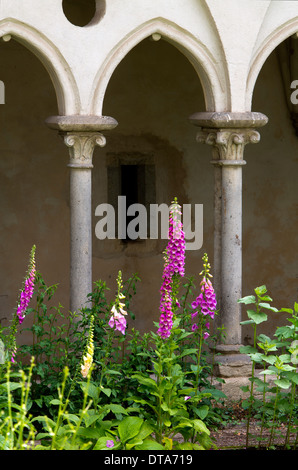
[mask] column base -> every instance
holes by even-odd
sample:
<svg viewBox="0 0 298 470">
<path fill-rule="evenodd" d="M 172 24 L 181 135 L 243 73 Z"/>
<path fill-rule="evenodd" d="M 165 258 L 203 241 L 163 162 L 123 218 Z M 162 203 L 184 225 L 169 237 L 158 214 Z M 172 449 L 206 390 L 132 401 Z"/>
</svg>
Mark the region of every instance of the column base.
<svg viewBox="0 0 298 470">
<path fill-rule="evenodd" d="M 215 349 L 215 353 L 220 354 L 215 357 L 215 370 L 214 372 L 217 377 L 225 378 L 230 377 L 243 377 L 250 376 L 251 372 L 251 361 L 250 357 L 246 355 L 239 352 L 241 345 L 227 345 L 223 344 L 221 345 L 217 345 Z"/>
<path fill-rule="evenodd" d="M 245 354 L 241 354 L 239 351 L 241 344 L 219 344 L 215 349 L 215 353 L 218 353 L 219 355 L 215 357 L 215 370 L 214 372 L 217 377 L 248 377 L 251 373 L 251 361 L 250 357 Z"/>
<path fill-rule="evenodd" d="M 214 376 L 221 380 L 216 383 L 216 388 L 222 391 L 226 396 L 228 400 L 237 401 L 247 397 L 247 393 L 243 392 L 242 387 L 246 386 L 250 384 L 249 378 L 251 377 L 252 365 L 250 358 L 246 355 L 239 352 L 241 345 L 227 345 L 224 344 L 216 346 L 215 350 L 216 356 L 215 355 Z"/>
</svg>

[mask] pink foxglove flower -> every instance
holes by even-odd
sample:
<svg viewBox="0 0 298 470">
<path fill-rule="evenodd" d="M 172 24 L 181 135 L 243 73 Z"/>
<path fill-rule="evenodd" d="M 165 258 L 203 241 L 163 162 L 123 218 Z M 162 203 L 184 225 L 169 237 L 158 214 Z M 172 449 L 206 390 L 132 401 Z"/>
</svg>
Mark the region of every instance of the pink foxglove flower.
<svg viewBox="0 0 298 470">
<path fill-rule="evenodd" d="M 28 307 L 34 291 L 34 284 L 36 271 L 35 264 L 35 251 L 37 247 L 33 246 L 31 252 L 28 273 L 25 279 L 24 286 L 21 292 L 19 301 L 17 309 L 17 315 L 21 325 L 24 319 L 26 311 Z"/>
<path fill-rule="evenodd" d="M 114 328 L 119 331 L 124 335 L 126 330 L 126 320 L 124 316 L 125 315 L 127 315 L 127 311 L 126 313 L 120 306 L 119 311 L 116 310 L 116 306 L 114 304 L 111 310 L 112 314 L 109 321 L 109 327 Z M 119 304 L 123 306 L 125 305 L 123 304 Z"/>
<path fill-rule="evenodd" d="M 215 313 L 217 304 L 215 291 L 210 280 L 203 278 L 201 285 L 201 292 L 194 302 L 192 303 L 192 307 L 195 311 L 192 313 L 192 317 L 196 316 L 199 309 L 203 315 L 209 315 L 213 320 Z"/>
<path fill-rule="evenodd" d="M 21 291 L 17 307 L 14 313 L 14 317 L 13 322 L 11 327 L 12 335 L 11 344 L 10 342 L 9 348 L 11 356 L 10 359 L 12 363 L 16 363 L 15 357 L 16 359 L 17 348 L 16 341 L 17 325 L 22 323 L 24 321 L 25 315 L 31 299 L 33 295 L 34 289 L 36 271 L 35 264 L 35 257 L 36 247 L 34 244 L 31 250 L 27 273 Z"/>
<path fill-rule="evenodd" d="M 126 299 L 122 292 L 123 287 L 122 280 L 122 274 L 119 270 L 117 280 L 118 288 L 118 292 L 113 306 L 111 310 L 111 316 L 108 324 L 112 328 L 114 328 L 119 331 L 124 335 L 126 331 L 126 317 L 127 313 L 124 309 L 125 305 L 121 300 Z"/>
<path fill-rule="evenodd" d="M 12 363 L 16 363 L 15 359 L 16 353 L 16 347 L 12 352 L 11 357 L 11 361 Z"/>
<path fill-rule="evenodd" d="M 193 319 L 201 312 L 201 326 L 207 330 L 211 327 L 209 322 L 203 319 L 208 316 L 213 320 L 215 315 L 217 306 L 216 295 L 213 286 L 211 282 L 210 277 L 212 277 L 210 273 L 210 265 L 208 261 L 208 257 L 206 252 L 203 257 L 203 262 L 204 270 L 200 274 L 204 276 L 201 282 L 201 291 L 196 299 L 192 304 L 193 311 L 191 315 Z M 209 332 L 205 331 L 203 334 L 204 339 L 207 339 L 209 336 Z M 197 324 L 193 324 L 192 330 L 194 331 L 199 328 Z"/>
<path fill-rule="evenodd" d="M 174 311 L 179 305 L 176 299 L 176 292 L 174 292 L 178 279 L 184 276 L 185 254 L 185 240 L 183 228 L 180 218 L 181 214 L 181 209 L 175 197 L 175 199 L 170 208 L 169 229 L 169 239 L 165 254 L 165 259 L 163 275 L 163 282 L 160 290 L 161 294 L 160 307 L 160 314 L 159 327 L 157 333 L 163 338 L 169 338 L 173 324 L 173 317 Z"/>
</svg>

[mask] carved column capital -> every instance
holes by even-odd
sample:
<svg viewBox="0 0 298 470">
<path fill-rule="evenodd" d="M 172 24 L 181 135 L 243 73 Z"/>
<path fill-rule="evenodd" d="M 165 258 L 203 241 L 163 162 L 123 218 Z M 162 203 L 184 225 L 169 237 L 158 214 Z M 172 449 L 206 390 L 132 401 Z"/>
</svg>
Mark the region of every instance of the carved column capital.
<svg viewBox="0 0 298 470">
<path fill-rule="evenodd" d="M 219 165 L 243 165 L 246 163 L 243 159 L 244 146 L 250 143 L 257 143 L 260 139 L 260 135 L 256 128 L 262 127 L 268 122 L 268 118 L 261 113 L 251 112 L 236 113 L 232 112 L 199 112 L 189 117 L 191 123 L 200 128 L 196 138 L 198 142 L 212 145 L 214 150 L 214 159 L 211 163 Z"/>
<path fill-rule="evenodd" d="M 228 351 L 239 352 L 239 346 L 241 342 L 241 307 L 237 301 L 241 297 L 242 281 L 242 166 L 246 164 L 243 158 L 244 149 L 247 144 L 260 142 L 260 135 L 257 129 L 267 124 L 268 118 L 260 113 L 205 112 L 207 113 L 197 113 L 190 117 L 190 122 L 199 128 L 196 138 L 198 142 L 210 145 L 212 150 L 214 169 L 214 258 L 215 282 L 219 300 L 220 312 L 218 322 L 226 328 L 225 339 Z M 229 373 L 235 362 L 235 355 L 231 358 L 229 354 Z M 238 368 L 241 361 L 240 355 L 236 356 Z"/>
<path fill-rule="evenodd" d="M 87 116 L 76 115 L 72 116 L 52 116 L 46 120 L 46 124 L 60 134 L 69 150 L 70 184 L 70 310 L 79 312 L 81 308 L 88 305 L 88 295 L 92 290 L 92 165 L 93 152 L 96 146 L 104 147 L 106 140 L 102 132 L 115 128 L 118 123 L 113 118 L 102 116 Z"/>
<path fill-rule="evenodd" d="M 246 163 L 243 159 L 244 147 L 249 143 L 257 143 L 260 139 L 260 133 L 253 129 L 236 129 L 231 128 L 227 129 L 201 129 L 197 134 L 196 139 L 199 143 L 203 143 L 211 145 L 217 150 L 217 158 L 211 161 L 211 163 L 219 165 L 245 165 Z"/>
<path fill-rule="evenodd" d="M 96 146 L 104 147 L 106 143 L 106 140 L 103 134 L 97 132 L 93 133 L 83 133 L 69 132 L 63 135 L 64 142 L 68 148 L 69 146 L 70 160 L 68 166 L 72 168 L 83 168 L 81 169 L 93 168 L 92 159 L 94 150 Z"/>
<path fill-rule="evenodd" d="M 69 168 L 75 168 L 90 169 L 93 167 L 92 162 L 93 153 L 96 146 L 104 147 L 106 143 L 106 140 L 102 132 L 108 130 L 115 128 L 118 124 L 116 120 L 110 117 L 105 116 L 77 115 L 71 116 L 51 116 L 46 120 L 46 124 L 52 129 L 57 130 L 64 140 L 64 142 L 69 149 L 70 157 Z"/>
</svg>

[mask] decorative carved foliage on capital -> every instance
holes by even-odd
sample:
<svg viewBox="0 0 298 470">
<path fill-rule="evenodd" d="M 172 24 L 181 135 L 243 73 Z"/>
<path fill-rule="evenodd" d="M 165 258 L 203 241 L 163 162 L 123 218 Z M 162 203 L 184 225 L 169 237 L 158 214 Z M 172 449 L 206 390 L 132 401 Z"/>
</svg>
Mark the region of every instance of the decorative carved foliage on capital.
<svg viewBox="0 0 298 470">
<path fill-rule="evenodd" d="M 64 143 L 69 147 L 70 157 L 70 161 L 68 166 L 74 168 L 80 168 L 84 169 L 93 167 L 92 163 L 93 153 L 96 146 L 104 147 L 106 143 L 106 140 L 103 134 L 97 132 L 95 133 L 66 133 L 64 136 Z"/>
<path fill-rule="evenodd" d="M 253 129 L 202 129 L 197 133 L 196 142 L 212 145 L 217 151 L 218 156 L 217 163 L 223 164 L 231 164 L 240 165 L 244 164 L 243 155 L 245 146 L 249 143 L 258 143 L 260 139 L 260 133 Z"/>
</svg>

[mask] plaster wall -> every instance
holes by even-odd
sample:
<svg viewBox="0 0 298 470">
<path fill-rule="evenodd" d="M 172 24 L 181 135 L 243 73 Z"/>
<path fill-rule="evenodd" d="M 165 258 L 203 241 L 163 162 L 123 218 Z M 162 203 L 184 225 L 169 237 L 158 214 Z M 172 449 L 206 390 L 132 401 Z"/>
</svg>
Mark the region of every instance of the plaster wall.
<svg viewBox="0 0 298 470">
<path fill-rule="evenodd" d="M 284 39 L 298 30 L 298 5 L 297 1 L 271 0 L 225 0 L 189 0 L 187 9 L 183 0 L 160 0 L 156 3 L 149 0 L 134 0 L 126 4 L 121 0 L 96 0 L 98 13 L 90 23 L 83 27 L 76 26 L 67 19 L 63 11 L 62 0 L 53 0 L 49 3 L 38 0 L 2 0 L 0 7 L 0 35 L 6 37 L 11 34 L 34 51 L 44 63 L 55 85 L 60 114 L 101 114 L 106 88 L 112 74 L 125 55 L 142 40 L 155 33 L 161 34 L 166 40 L 177 45 L 192 62 L 201 78 L 207 110 L 242 112 L 250 109 L 254 85 L 261 67 L 272 50 Z"/>
<path fill-rule="evenodd" d="M 253 103 L 253 107 L 260 109 L 269 117 L 269 123 L 261 130 L 261 141 L 253 148 L 248 146 L 245 151 L 246 166 L 243 173 L 243 296 L 251 293 L 254 286 L 266 284 L 275 306 L 279 308 L 285 307 L 292 308 L 298 297 L 298 260 L 297 256 L 298 242 L 297 234 L 298 220 L 297 176 L 297 164 L 298 138 L 293 127 L 287 103 L 291 90 L 284 87 L 282 80 L 276 51 L 273 51 L 264 65 L 256 84 Z M 270 331 L 275 331 L 276 326 L 282 326 L 282 319 L 288 315 L 270 314 Z M 244 337 L 252 335 L 250 330 L 244 329 Z M 262 324 L 259 331 L 266 330 L 268 325 Z"/>
<path fill-rule="evenodd" d="M 69 210 L 68 151 L 59 136 L 44 125 L 44 118 L 57 113 L 57 104 L 53 86 L 45 69 L 34 55 L 15 41 L 0 45 L 1 79 L 6 83 L 6 104 L 0 107 L 1 117 L 0 157 L 1 225 L 0 239 L 1 267 L 0 318 L 8 319 L 14 307 L 27 265 L 27 258 L 33 242 L 37 245 L 37 263 L 48 284 L 61 283 L 56 298 L 68 309 L 69 247 Z M 104 103 L 104 113 L 115 117 L 119 122 L 119 127 L 108 136 L 106 148 L 95 150 L 93 177 L 93 222 L 95 227 L 94 207 L 102 202 L 107 202 L 106 169 L 107 159 L 111 153 L 137 150 L 155 155 L 157 173 L 157 202 L 168 202 L 177 194 L 180 203 L 204 204 L 204 243 L 201 250 L 187 253 L 186 274 L 198 276 L 201 266 L 201 257 L 206 250 L 213 264 L 213 171 L 210 147 L 195 143 L 196 130 L 187 122 L 188 116 L 197 110 L 204 110 L 204 97 L 202 87 L 190 62 L 176 48 L 164 41 L 154 42 L 148 39 L 136 46 L 122 61 L 110 80 Z M 297 171 L 297 140 L 289 119 L 275 54 L 273 53 L 264 66 L 257 82 L 254 98 L 254 108 L 268 115 L 269 123 L 261 132 L 261 142 L 245 149 L 243 220 L 243 295 L 249 294 L 255 286 L 266 283 L 277 307 L 291 307 L 297 298 L 297 193 L 295 183 Z M 159 289 L 161 283 L 163 243 L 142 242 L 125 248 L 117 241 L 100 241 L 93 237 L 93 278 L 107 280 L 113 296 L 118 269 L 122 268 L 125 278 L 137 271 L 142 279 L 131 307 L 136 315 L 134 326 L 144 331 L 152 328 L 152 321 L 158 319 Z M 271 333 L 280 320 L 272 319 L 266 332 Z M 243 336 L 249 341 L 250 331 L 245 329 Z M 30 341 L 29 337 L 23 336 L 22 341 Z"/>
<path fill-rule="evenodd" d="M 28 49 L 13 41 L 0 44 L 1 79 L 5 84 L 5 104 L 0 106 L 1 135 L 0 179 L 1 204 L 0 211 L 0 248 L 1 270 L 0 315 L 2 325 L 11 319 L 27 268 L 29 254 L 33 244 L 37 245 L 37 269 L 42 272 L 48 285 L 60 282 L 59 299 L 67 308 L 68 297 L 69 259 L 69 192 L 67 163 L 68 155 L 62 140 L 45 126 L 44 121 L 47 116 L 57 112 L 57 104 L 54 88 L 46 71 L 40 62 Z"/>
</svg>

